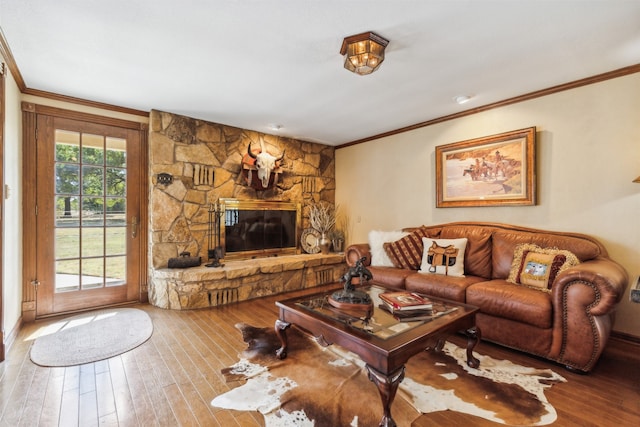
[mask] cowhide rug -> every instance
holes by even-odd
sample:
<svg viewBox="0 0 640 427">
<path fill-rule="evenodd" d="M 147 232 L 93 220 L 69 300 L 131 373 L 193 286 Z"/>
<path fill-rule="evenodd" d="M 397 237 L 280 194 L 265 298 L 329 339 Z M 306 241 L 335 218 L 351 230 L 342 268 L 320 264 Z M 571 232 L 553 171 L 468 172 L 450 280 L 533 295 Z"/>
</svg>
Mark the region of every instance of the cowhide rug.
<svg viewBox="0 0 640 427">
<path fill-rule="evenodd" d="M 278 360 L 274 353 L 281 345 L 272 328 L 257 328 L 244 324 L 237 324 L 248 347 L 240 356 L 240 361 L 222 371 L 228 382 L 237 383 L 232 390 L 216 397 L 211 403 L 215 407 L 244 411 L 259 411 L 264 417 L 266 427 L 295 426 L 377 426 L 382 416 L 382 407 L 377 388 L 368 378 L 364 364 L 359 357 L 337 346 L 322 347 L 312 338 L 291 327 L 287 332 L 289 344 L 287 359 Z M 406 366 L 406 374 L 391 408 L 392 415 L 398 426 L 408 426 L 422 414 L 438 411 L 449 410 L 471 414 L 495 422 L 510 425 L 548 425 L 556 420 L 556 411 L 547 401 L 543 391 L 555 383 L 567 381 L 553 371 L 529 368 L 475 353 L 480 362 L 480 369 L 469 368 L 466 364 L 466 350 L 447 342 L 442 352 L 426 351 L 411 358 Z"/>
</svg>

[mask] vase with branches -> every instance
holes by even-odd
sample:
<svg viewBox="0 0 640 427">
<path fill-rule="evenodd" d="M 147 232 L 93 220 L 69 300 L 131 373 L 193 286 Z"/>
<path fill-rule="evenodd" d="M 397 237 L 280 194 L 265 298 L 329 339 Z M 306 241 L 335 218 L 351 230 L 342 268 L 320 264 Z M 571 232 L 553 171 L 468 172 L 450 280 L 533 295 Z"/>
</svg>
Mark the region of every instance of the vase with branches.
<svg viewBox="0 0 640 427">
<path fill-rule="evenodd" d="M 319 202 L 311 205 L 310 210 L 309 219 L 311 227 L 320 233 L 321 236 L 319 240 L 318 244 L 323 254 L 328 254 L 331 243 L 328 237 L 328 233 L 332 230 L 336 223 L 336 217 L 337 207 L 325 202 Z"/>
</svg>

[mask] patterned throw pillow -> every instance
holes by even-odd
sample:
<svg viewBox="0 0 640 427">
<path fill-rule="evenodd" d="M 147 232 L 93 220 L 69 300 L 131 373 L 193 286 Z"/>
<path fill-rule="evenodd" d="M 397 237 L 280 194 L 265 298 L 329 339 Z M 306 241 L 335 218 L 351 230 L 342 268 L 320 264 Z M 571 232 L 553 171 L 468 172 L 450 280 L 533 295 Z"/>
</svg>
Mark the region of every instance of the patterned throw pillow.
<svg viewBox="0 0 640 427">
<path fill-rule="evenodd" d="M 507 281 L 543 291 L 550 292 L 553 283 L 558 274 L 568 268 L 579 264 L 579 260 L 572 252 L 555 248 L 542 248 L 534 244 L 521 244 L 516 247 L 510 273 Z"/>
<path fill-rule="evenodd" d="M 453 276 L 464 277 L 464 259 L 468 238 L 450 239 L 437 239 L 423 238 L 424 251 L 419 272 L 426 274 L 439 274 Z"/>
<path fill-rule="evenodd" d="M 371 259 L 371 266 L 386 267 L 393 267 L 394 265 L 387 255 L 382 245 L 387 242 L 392 242 L 401 238 L 409 234 L 408 232 L 398 231 L 383 231 L 373 230 L 369 232 L 368 241 L 370 247 Z"/>
<path fill-rule="evenodd" d="M 406 236 L 396 241 L 392 242 L 384 243 L 383 247 L 387 255 L 395 267 L 405 269 L 418 270 L 421 264 L 423 252 L 423 245 L 422 238 L 427 237 L 427 233 L 425 229 L 419 228 Z"/>
</svg>

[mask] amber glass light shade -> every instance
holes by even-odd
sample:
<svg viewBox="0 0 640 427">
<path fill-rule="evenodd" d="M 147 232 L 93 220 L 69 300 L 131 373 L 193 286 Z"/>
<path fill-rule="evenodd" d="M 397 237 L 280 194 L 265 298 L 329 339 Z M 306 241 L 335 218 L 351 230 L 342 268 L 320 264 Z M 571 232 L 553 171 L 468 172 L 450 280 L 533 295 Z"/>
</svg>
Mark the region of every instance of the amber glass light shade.
<svg viewBox="0 0 640 427">
<path fill-rule="evenodd" d="M 344 40 L 340 52 L 344 57 L 344 68 L 359 75 L 365 75 L 370 74 L 379 68 L 385 57 L 385 49 L 389 41 L 372 32 L 368 32 L 347 37 Z"/>
</svg>

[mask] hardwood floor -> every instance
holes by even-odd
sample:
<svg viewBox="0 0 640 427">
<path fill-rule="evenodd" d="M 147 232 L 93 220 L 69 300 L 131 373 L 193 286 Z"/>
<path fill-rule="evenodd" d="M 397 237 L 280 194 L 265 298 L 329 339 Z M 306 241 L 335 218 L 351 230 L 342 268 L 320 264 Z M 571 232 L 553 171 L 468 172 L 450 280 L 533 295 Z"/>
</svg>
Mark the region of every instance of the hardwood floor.
<svg viewBox="0 0 640 427">
<path fill-rule="evenodd" d="M 175 311 L 159 309 L 149 305 L 135 305 L 150 315 L 154 324 L 154 332 L 151 339 L 136 349 L 104 361 L 66 368 L 44 368 L 33 364 L 28 357 L 35 332 L 56 320 L 39 321 L 24 326 L 0 367 L 0 426 L 13 426 L 260 426 L 264 424 L 261 416 L 255 413 L 220 410 L 209 405 L 213 398 L 229 389 L 220 373 L 221 369 L 235 363 L 239 352 L 245 348 L 235 324 L 243 321 L 255 326 L 272 327 L 277 314 L 274 302 L 284 296 L 276 296 L 211 309 L 192 311 Z M 640 425 L 640 346 L 613 339 L 595 370 L 589 375 L 574 374 L 554 364 L 483 342 L 475 349 L 481 353 L 534 367 L 554 369 L 566 378 L 568 382 L 555 385 L 545 392 L 558 414 L 557 426 L 607 426 Z M 478 426 L 497 426 L 497 424 L 466 415 L 445 411 L 421 417 L 415 426 L 455 425 Z"/>
</svg>

